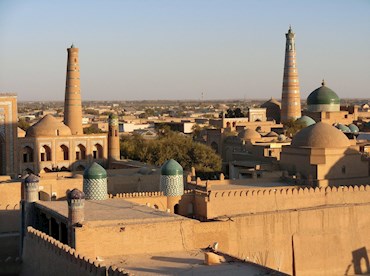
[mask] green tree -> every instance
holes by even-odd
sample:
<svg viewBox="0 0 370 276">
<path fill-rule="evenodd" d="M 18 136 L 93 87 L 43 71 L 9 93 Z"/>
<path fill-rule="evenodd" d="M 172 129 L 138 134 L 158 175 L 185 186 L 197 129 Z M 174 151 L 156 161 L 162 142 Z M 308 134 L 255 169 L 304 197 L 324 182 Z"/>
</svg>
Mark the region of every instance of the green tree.
<svg viewBox="0 0 370 276">
<path fill-rule="evenodd" d="M 176 132 L 169 131 L 166 135 L 162 135 L 153 140 L 145 140 L 141 137 L 137 135 L 126 137 L 121 141 L 121 154 L 128 158 L 161 166 L 166 161 L 170 159 L 175 159 L 182 165 L 184 169 L 189 170 L 194 166 L 196 170 L 206 172 L 219 171 L 221 168 L 221 158 L 214 152 L 212 148 L 204 144 L 198 143 L 193 141 L 192 138 Z"/>
<path fill-rule="evenodd" d="M 24 118 L 20 118 L 18 122 L 18 127 L 24 130 L 24 131 L 28 131 L 27 130 L 30 126 L 30 125 Z"/>
<path fill-rule="evenodd" d="M 89 127 L 83 128 L 83 133 L 86 134 L 93 134 L 104 133 L 104 131 L 99 128 L 95 126 L 91 126 Z"/>
<path fill-rule="evenodd" d="M 290 120 L 284 124 L 284 128 L 287 136 L 291 138 L 292 137 L 299 131 L 303 128 L 304 128 L 304 125 L 300 123 L 293 119 Z"/>
</svg>

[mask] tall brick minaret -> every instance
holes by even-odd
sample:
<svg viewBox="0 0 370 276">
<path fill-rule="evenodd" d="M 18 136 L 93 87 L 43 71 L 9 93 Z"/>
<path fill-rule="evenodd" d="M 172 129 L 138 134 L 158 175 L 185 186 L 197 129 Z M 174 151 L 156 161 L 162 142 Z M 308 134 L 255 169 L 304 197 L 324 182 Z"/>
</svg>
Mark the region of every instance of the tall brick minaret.
<svg viewBox="0 0 370 276">
<path fill-rule="evenodd" d="M 78 55 L 79 49 L 74 47 L 73 43 L 70 48 L 67 49 L 68 53 L 67 68 L 66 82 L 64 110 L 64 123 L 70 128 L 73 135 L 79 135 L 83 134 L 82 123 L 82 105 L 81 101 L 80 80 L 80 72 Z"/>
<path fill-rule="evenodd" d="M 296 63 L 295 35 L 290 27 L 286 36 L 286 40 L 285 59 L 283 81 L 282 91 L 281 114 L 281 120 L 283 123 L 293 119 L 294 120 L 301 117 L 301 113 L 300 92 L 298 74 Z"/>
</svg>

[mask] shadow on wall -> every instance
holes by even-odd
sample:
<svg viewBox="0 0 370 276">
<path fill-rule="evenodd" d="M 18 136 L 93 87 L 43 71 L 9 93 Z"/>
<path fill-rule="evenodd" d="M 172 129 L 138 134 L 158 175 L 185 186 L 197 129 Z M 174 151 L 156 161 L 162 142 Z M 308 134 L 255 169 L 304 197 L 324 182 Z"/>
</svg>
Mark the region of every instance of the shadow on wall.
<svg viewBox="0 0 370 276">
<path fill-rule="evenodd" d="M 369 165 L 368 160 L 363 159 L 360 152 L 356 150 L 348 148 L 345 152 L 346 156 L 339 159 L 335 162 L 324 177 L 324 179 L 327 179 L 329 186 L 333 186 L 350 185 L 353 183 L 353 178 L 366 178 L 370 176 Z M 356 185 L 366 184 L 364 183 L 358 183 L 358 179 Z"/>
<path fill-rule="evenodd" d="M 369 275 L 370 271 L 370 267 L 368 253 L 366 247 L 363 247 L 356 250 L 352 251 L 352 262 L 348 267 L 344 275 L 350 275 L 348 274 L 352 266 L 353 266 L 353 270 L 356 275 Z"/>
</svg>

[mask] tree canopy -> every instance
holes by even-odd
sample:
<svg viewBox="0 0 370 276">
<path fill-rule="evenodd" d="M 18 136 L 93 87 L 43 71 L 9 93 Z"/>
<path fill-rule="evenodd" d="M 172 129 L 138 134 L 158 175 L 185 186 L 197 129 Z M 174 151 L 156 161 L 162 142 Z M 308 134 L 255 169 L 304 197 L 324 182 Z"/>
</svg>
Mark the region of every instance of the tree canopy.
<svg viewBox="0 0 370 276">
<path fill-rule="evenodd" d="M 246 117 L 246 114 L 242 112 L 240 108 L 237 108 L 233 109 L 229 108 L 229 110 L 228 108 L 225 114 L 225 118 L 237 118 Z M 219 116 L 221 119 L 223 115 L 221 112 Z"/>
<path fill-rule="evenodd" d="M 180 163 L 185 170 L 190 170 L 192 166 L 198 171 L 206 172 L 219 171 L 221 168 L 221 158 L 216 154 L 212 148 L 204 144 L 193 141 L 191 137 L 188 137 L 180 133 L 170 131 L 159 136 L 153 140 L 145 140 L 139 135 L 134 135 L 129 137 L 125 137 L 121 142 L 121 155 L 125 156 L 130 159 L 137 160 L 160 166 L 166 161 L 170 159 L 174 159 Z"/>
</svg>

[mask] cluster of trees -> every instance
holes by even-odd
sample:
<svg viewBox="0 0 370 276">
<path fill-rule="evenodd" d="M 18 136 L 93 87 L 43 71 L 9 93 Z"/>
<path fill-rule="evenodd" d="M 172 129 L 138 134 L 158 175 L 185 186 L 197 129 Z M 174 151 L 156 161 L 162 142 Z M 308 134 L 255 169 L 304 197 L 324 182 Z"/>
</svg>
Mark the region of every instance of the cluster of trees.
<svg viewBox="0 0 370 276">
<path fill-rule="evenodd" d="M 18 123 L 18 127 L 24 130 L 24 131 L 28 131 L 26 130 L 30 127 L 30 123 L 25 120 L 24 118 L 19 118 Z"/>
<path fill-rule="evenodd" d="M 174 159 L 180 163 L 185 170 L 190 170 L 193 166 L 197 171 L 206 172 L 220 171 L 221 167 L 221 157 L 215 153 L 213 149 L 206 145 L 193 141 L 191 137 L 186 136 L 180 133 L 170 131 L 166 131 L 161 133 L 156 139 L 150 140 L 144 140 L 140 135 L 135 135 L 123 138 L 120 145 L 121 155 L 127 157 L 127 158 L 161 166 L 166 161 L 170 159 Z"/>
<path fill-rule="evenodd" d="M 240 108 L 237 108 L 233 109 L 229 108 L 229 110 L 228 108 L 225 114 L 225 118 L 239 118 L 248 116 L 246 114 L 242 112 Z M 221 119 L 223 115 L 221 112 L 219 116 Z"/>
<path fill-rule="evenodd" d="M 96 126 L 91 125 L 91 126 L 83 128 L 83 133 L 86 134 L 96 134 L 103 133 L 105 132 Z"/>
<path fill-rule="evenodd" d="M 298 122 L 297 121 L 292 119 L 293 120 L 290 120 L 284 124 L 284 128 L 287 136 L 291 138 L 298 132 L 305 127 L 302 123 Z"/>
</svg>

